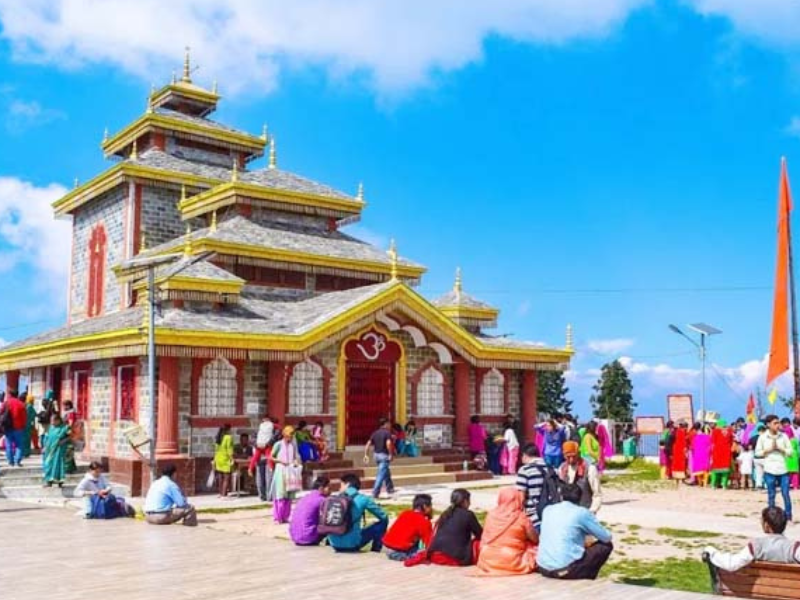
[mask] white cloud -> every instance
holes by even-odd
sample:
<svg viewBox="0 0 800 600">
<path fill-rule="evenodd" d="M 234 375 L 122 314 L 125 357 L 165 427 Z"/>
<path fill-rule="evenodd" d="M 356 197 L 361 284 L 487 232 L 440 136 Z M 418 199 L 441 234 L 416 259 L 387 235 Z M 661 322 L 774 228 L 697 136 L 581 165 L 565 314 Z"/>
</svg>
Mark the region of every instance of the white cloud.
<svg viewBox="0 0 800 600">
<path fill-rule="evenodd" d="M 38 101 L 28 101 L 20 99 L 12 99 L 5 110 L 6 114 L 5 122 L 7 130 L 13 133 L 19 133 L 32 127 L 44 125 L 54 121 L 66 118 L 66 114 L 62 111 L 43 107 Z"/>
<path fill-rule="evenodd" d="M 390 240 L 385 236 L 371 229 L 358 224 L 345 226 L 342 230 L 344 233 L 366 243 L 374 246 L 378 248 L 389 248 Z M 402 256 L 402 251 L 398 253 Z"/>
<path fill-rule="evenodd" d="M 0 177 L 0 243 L 3 258 L 0 262 L 0 270 L 8 271 L 21 265 L 29 266 L 33 270 L 25 279 L 25 285 L 18 289 L 26 290 L 26 284 L 31 284 L 54 295 L 57 299 L 58 310 L 62 309 L 61 301 L 64 296 L 70 257 L 71 231 L 69 222 L 54 220 L 51 203 L 66 192 L 65 188 L 56 184 L 40 187 L 13 177 Z M 52 305 L 54 301 L 50 297 L 46 302 Z"/>
<path fill-rule="evenodd" d="M 590 340 L 586 345 L 587 350 L 594 353 L 608 355 L 614 355 L 624 351 L 633 346 L 635 342 L 633 339 L 623 338 L 614 338 L 616 339 L 594 340 Z"/>
<path fill-rule="evenodd" d="M 790 120 L 784 131 L 787 135 L 800 138 L 800 116 L 793 116 Z"/>
<path fill-rule="evenodd" d="M 725 18 L 731 23 L 735 31 L 745 36 L 779 48 L 790 48 L 800 43 L 800 4 L 795 0 L 684 0 L 703 16 Z"/>
<path fill-rule="evenodd" d="M 527 316 L 530 312 L 532 305 L 530 300 L 523 300 L 517 308 L 517 315 L 521 317 Z"/>
<path fill-rule="evenodd" d="M 526 43 L 561 44 L 572 39 L 602 37 L 613 31 L 631 12 L 653 0 L 435 0 L 310 0 L 294 2 L 255 0 L 169 0 L 0 0 L 1 35 L 10 42 L 16 59 L 54 63 L 70 69 L 88 63 L 110 63 L 149 82 L 159 73 L 161 80 L 181 64 L 184 43 L 191 46 L 203 79 L 223 78 L 228 91 L 251 85 L 268 92 L 276 86 L 282 68 L 323 67 L 333 79 L 357 76 L 382 94 L 402 92 L 430 82 L 437 73 L 457 69 L 482 58 L 484 40 L 493 34 Z"/>
</svg>

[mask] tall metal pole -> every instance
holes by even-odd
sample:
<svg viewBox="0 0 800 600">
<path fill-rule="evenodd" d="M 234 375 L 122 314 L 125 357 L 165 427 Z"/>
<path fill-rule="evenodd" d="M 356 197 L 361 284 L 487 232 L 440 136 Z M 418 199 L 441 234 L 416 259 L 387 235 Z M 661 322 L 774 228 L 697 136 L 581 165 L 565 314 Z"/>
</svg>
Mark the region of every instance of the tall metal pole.
<svg viewBox="0 0 800 600">
<path fill-rule="evenodd" d="M 793 256 L 790 219 L 787 218 L 788 256 L 788 262 L 791 310 L 792 342 L 794 368 L 793 370 L 794 392 L 794 413 L 796 417 L 800 417 L 800 348 L 798 348 L 798 334 L 797 311 L 794 274 L 793 263 Z"/>
<path fill-rule="evenodd" d="M 701 402 L 702 422 L 704 426 L 706 422 L 706 402 L 705 404 L 706 396 L 706 347 L 705 343 L 706 335 L 701 333 L 700 340 L 701 376 Z"/>
<path fill-rule="evenodd" d="M 156 368 L 155 343 L 155 311 L 156 307 L 155 294 L 155 268 L 151 265 L 148 269 L 148 281 L 147 285 L 148 293 L 148 389 L 150 403 L 149 407 L 150 439 L 150 453 L 149 459 L 151 483 L 155 481 L 156 475 L 156 386 L 155 372 Z"/>
</svg>

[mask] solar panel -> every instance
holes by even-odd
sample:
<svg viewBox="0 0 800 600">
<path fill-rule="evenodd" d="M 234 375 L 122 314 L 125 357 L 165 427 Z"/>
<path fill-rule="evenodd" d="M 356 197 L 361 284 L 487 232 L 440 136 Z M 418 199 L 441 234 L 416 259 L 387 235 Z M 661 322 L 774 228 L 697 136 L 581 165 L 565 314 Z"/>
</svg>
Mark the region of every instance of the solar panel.
<svg viewBox="0 0 800 600">
<path fill-rule="evenodd" d="M 687 325 L 689 328 L 702 334 L 707 335 L 721 334 L 723 332 L 721 330 L 709 325 L 705 323 L 695 323 Z"/>
</svg>

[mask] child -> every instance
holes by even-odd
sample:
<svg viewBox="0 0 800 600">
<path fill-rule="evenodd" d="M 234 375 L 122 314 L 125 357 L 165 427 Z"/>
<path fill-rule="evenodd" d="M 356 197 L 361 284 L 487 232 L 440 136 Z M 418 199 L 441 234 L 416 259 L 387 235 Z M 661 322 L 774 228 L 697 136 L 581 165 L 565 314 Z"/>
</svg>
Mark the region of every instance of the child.
<svg viewBox="0 0 800 600">
<path fill-rule="evenodd" d="M 751 483 L 751 478 L 754 468 L 754 453 L 752 447 L 748 444 L 744 444 L 741 451 L 738 456 L 737 460 L 741 477 L 741 487 L 744 489 L 749 489 L 753 487 Z"/>
<path fill-rule="evenodd" d="M 755 561 L 762 561 L 789 564 L 800 563 L 800 545 L 784 536 L 787 519 L 785 512 L 779 507 L 770 507 L 762 510 L 762 528 L 766 536 L 752 540 L 737 554 L 723 553 L 712 547 L 706 547 L 703 552 L 704 556 L 711 564 L 720 569 L 731 572 L 740 570 Z"/>
<path fill-rule="evenodd" d="M 397 561 L 404 561 L 430 545 L 432 534 L 431 520 L 433 515 L 432 498 L 429 494 L 418 494 L 413 498 L 412 510 L 407 510 L 401 513 L 396 520 L 388 530 L 383 539 L 383 548 L 389 559 Z"/>
</svg>

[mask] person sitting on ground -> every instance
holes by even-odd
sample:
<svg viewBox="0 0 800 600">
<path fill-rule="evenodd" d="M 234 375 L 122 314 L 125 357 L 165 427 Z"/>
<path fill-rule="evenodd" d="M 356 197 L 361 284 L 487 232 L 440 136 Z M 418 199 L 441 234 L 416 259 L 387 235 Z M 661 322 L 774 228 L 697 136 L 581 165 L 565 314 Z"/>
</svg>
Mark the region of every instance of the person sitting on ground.
<svg viewBox="0 0 800 600">
<path fill-rule="evenodd" d="M 382 548 L 382 539 L 387 530 L 388 524 L 388 516 L 380 506 L 370 497 L 360 493 L 361 485 L 360 478 L 354 474 L 345 474 L 341 480 L 344 493 L 351 499 L 350 517 L 350 529 L 343 535 L 328 535 L 329 543 L 336 552 L 358 552 L 366 545 L 371 543 L 371 552 L 380 552 Z M 362 519 L 367 512 L 376 517 L 378 521 L 362 529 Z"/>
<path fill-rule="evenodd" d="M 594 515 L 581 505 L 582 490 L 577 484 L 564 484 L 561 492 L 563 501 L 546 507 L 543 513 L 537 560 L 540 573 L 546 577 L 560 579 L 596 579 L 599 572 L 610 556 L 613 549 L 611 533 L 601 526 Z"/>
<path fill-rule="evenodd" d="M 595 465 L 585 462 L 580 456 L 578 442 L 568 441 L 563 444 L 563 453 L 565 460 L 559 471 L 560 479 L 566 483 L 578 485 L 582 491 L 581 506 L 588 509 L 596 515 L 602 504 L 602 494 L 599 474 Z"/>
<path fill-rule="evenodd" d="M 544 475 L 548 468 L 543 459 L 540 458 L 540 453 L 536 444 L 530 443 L 524 446 L 522 453 L 522 465 L 517 473 L 516 488 L 521 493 L 525 512 L 533 527 L 538 530 L 540 523 L 538 505 L 544 484 Z"/>
<path fill-rule="evenodd" d="M 502 488 L 499 494 L 497 507 L 489 511 L 481 537 L 479 558 L 477 564 L 480 576 L 498 576 L 521 575 L 532 573 L 536 567 L 536 555 L 538 536 L 523 509 L 523 494 L 515 488 Z"/>
<path fill-rule="evenodd" d="M 329 477 L 321 476 L 316 478 L 312 485 L 312 491 L 297 502 L 290 524 L 289 531 L 291 540 L 298 546 L 318 546 L 325 536 L 318 532 L 320 509 L 326 497 L 330 496 L 331 490 Z"/>
<path fill-rule="evenodd" d="M 181 489 L 173 479 L 178 469 L 172 464 L 162 467 L 160 478 L 153 482 L 146 496 L 144 507 L 145 519 L 148 523 L 155 525 L 168 525 L 180 521 L 186 526 L 197 526 L 197 520 L 196 509 L 188 502 Z"/>
<path fill-rule="evenodd" d="M 428 494 L 418 494 L 413 498 L 412 510 L 403 511 L 389 529 L 383 539 L 384 551 L 390 560 L 404 561 L 430 545 L 432 534 L 431 518 L 433 514 L 432 497 Z"/>
<path fill-rule="evenodd" d="M 102 466 L 97 460 L 90 463 L 88 471 L 75 489 L 74 494 L 75 498 L 84 498 L 84 517 L 88 519 L 98 518 L 109 519 L 125 516 L 134 517 L 136 513 L 135 509 L 126 503 L 124 499 L 113 495 L 111 485 L 102 473 Z"/>
<path fill-rule="evenodd" d="M 317 446 L 312 437 L 311 433 L 308 429 L 308 423 L 302 419 L 298 424 L 295 434 L 295 438 L 302 462 L 319 462 L 319 452 Z"/>
<path fill-rule="evenodd" d="M 761 525 L 766 536 L 751 540 L 742 550 L 735 554 L 722 552 L 710 546 L 703 549 L 704 558 L 719 569 L 726 571 L 737 571 L 756 561 L 761 561 L 788 564 L 800 564 L 800 543 L 788 539 L 784 534 L 787 523 L 787 517 L 785 511 L 779 507 L 769 507 L 762 510 Z"/>
<path fill-rule="evenodd" d="M 432 541 L 426 552 L 419 553 L 414 557 L 405 562 L 406 566 L 412 566 L 428 562 L 448 566 L 467 566 L 476 564 L 479 553 L 479 541 L 483 533 L 483 529 L 474 513 L 470 510 L 471 496 L 468 490 L 458 488 L 451 493 L 451 504 L 442 514 L 436 524 Z"/>
</svg>

